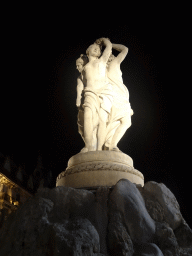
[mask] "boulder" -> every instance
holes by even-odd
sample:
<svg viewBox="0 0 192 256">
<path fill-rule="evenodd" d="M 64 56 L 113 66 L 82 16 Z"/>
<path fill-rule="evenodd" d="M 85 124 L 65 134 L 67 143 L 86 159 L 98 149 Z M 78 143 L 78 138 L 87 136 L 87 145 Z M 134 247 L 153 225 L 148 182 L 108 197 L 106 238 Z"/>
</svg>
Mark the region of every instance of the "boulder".
<svg viewBox="0 0 192 256">
<path fill-rule="evenodd" d="M 94 214 L 96 222 L 93 222 L 95 226 L 100 237 L 100 249 L 102 253 L 107 254 L 107 248 L 106 239 L 107 235 L 108 219 L 108 202 L 109 188 L 107 187 L 100 187 L 96 190 L 95 199 L 96 201 L 95 206 L 95 210 Z M 92 218 L 93 220 L 93 215 Z"/>
<path fill-rule="evenodd" d="M 101 187 L 92 191 L 62 187 L 57 187 L 53 189 L 43 188 L 39 189 L 37 194 L 29 199 L 14 213 L 10 215 L 3 226 L 0 230 L 0 256 L 18 256 L 22 255 L 37 256 L 51 255 L 56 256 L 62 255 L 89 256 L 169 256 L 192 256 L 192 231 L 183 219 L 180 221 L 181 214 L 178 205 L 174 196 L 165 185 L 154 182 L 149 182 L 143 187 L 139 187 L 125 179 L 121 179 L 113 188 Z"/>
<path fill-rule="evenodd" d="M 100 245 L 102 254 L 107 252 L 106 243 L 106 238 L 108 219 L 108 213 L 107 204 L 109 189 L 104 187 L 105 188 L 98 188 L 95 194 L 87 190 L 70 188 L 70 187 L 59 186 L 53 189 L 39 189 L 37 195 L 41 197 L 51 199 L 54 204 L 54 210 L 49 216 L 51 221 L 54 222 L 62 221 L 64 219 L 79 217 L 85 218 L 89 220 L 93 225 L 96 229 L 100 237 Z"/>
<path fill-rule="evenodd" d="M 167 256 L 171 255 L 176 256 L 180 256 L 180 249 L 177 240 L 171 227 L 166 223 L 160 223 L 156 222 L 156 243 L 159 247 L 163 253 L 163 255 Z"/>
<path fill-rule="evenodd" d="M 183 248 L 191 248 L 192 251 L 192 231 L 186 222 L 183 219 L 182 223 L 174 232 L 178 242 L 179 246 Z"/>
<path fill-rule="evenodd" d="M 3 256 L 11 255 L 18 256 L 22 255 L 35 256 L 51 255 L 56 256 L 62 255 L 91 256 L 100 256 L 100 247 L 99 234 L 95 228 L 89 220 L 80 216 L 85 214 L 85 212 L 81 212 L 82 207 L 88 205 L 87 196 L 90 200 L 91 195 L 90 192 L 86 193 L 87 192 L 74 191 L 70 189 L 59 189 L 59 193 L 53 189 L 54 199 L 50 189 L 42 189 L 37 195 L 31 198 L 13 214 L 11 214 L 0 232 L 0 255 Z M 64 190 L 69 197 L 71 192 L 71 199 L 64 196 L 64 192 Z M 63 195 L 64 197 L 63 199 L 58 195 Z M 44 198 L 40 196 L 44 194 Z M 75 206 L 70 204 L 75 203 Z M 78 210 L 80 210 L 79 215 L 78 214 Z M 59 205 L 59 199 L 61 203 Z"/>
<path fill-rule="evenodd" d="M 111 222 L 113 219 L 113 213 L 119 212 L 122 216 L 122 220 L 125 226 L 128 231 L 131 238 L 134 243 L 146 243 L 151 241 L 155 233 L 155 222 L 150 216 L 145 207 L 145 203 L 139 191 L 133 183 L 125 179 L 121 179 L 115 186 L 109 197 L 109 221 Z"/>
<path fill-rule="evenodd" d="M 152 198 L 148 198 L 144 197 L 145 203 L 146 208 L 149 214 L 152 218 L 154 220 L 159 222 L 163 222 L 165 218 L 164 213 L 163 207 L 156 201 L 152 200 L 150 199 Z"/>
<path fill-rule="evenodd" d="M 95 195 L 91 192 L 87 190 L 70 188 L 71 187 L 67 187 L 61 186 L 63 187 L 57 187 L 53 189 L 43 188 L 39 189 L 37 194 L 35 195 L 38 197 L 46 198 L 50 200 L 54 203 L 54 211 L 50 216 L 53 222 L 59 221 L 65 219 L 72 218 L 77 216 L 81 216 L 83 218 L 87 218 L 92 220 L 94 215 L 95 209 Z"/>
<path fill-rule="evenodd" d="M 89 220 L 80 218 L 76 218 L 68 221 L 63 221 L 63 223 L 56 223 L 53 225 L 54 235 L 53 240 L 54 238 L 54 255 L 66 255 L 91 256 L 95 255 L 95 253 L 99 253 L 100 251 L 100 247 L 99 236 L 96 230 Z"/>
<path fill-rule="evenodd" d="M 47 252 L 48 254 L 48 250 L 53 251 L 52 244 L 52 235 L 53 233 L 48 220 L 48 214 L 53 208 L 54 203 L 50 200 L 41 198 L 32 198 L 15 212 L 16 213 L 11 214 L 5 223 L 0 232 L 0 256 L 13 255 L 41 255 L 39 254 L 46 255 Z"/>
<path fill-rule="evenodd" d="M 164 216 L 165 222 L 169 224 L 172 229 L 175 230 L 180 225 L 182 220 L 182 216 L 180 212 L 180 208 L 178 203 L 174 195 L 173 194 L 164 184 L 155 182 L 153 181 L 148 181 L 144 186 L 144 190 L 149 192 L 154 197 L 154 201 L 157 201 L 162 207 L 164 211 Z"/>
<path fill-rule="evenodd" d="M 107 241 L 110 254 L 110 255 L 117 256 L 123 255 L 126 256 L 132 256 L 134 251 L 133 246 L 132 240 L 131 239 L 124 224 L 123 223 L 122 218 L 120 212 L 115 212 L 117 213 L 113 213 L 113 215 L 108 225 L 108 230 Z"/>
<path fill-rule="evenodd" d="M 156 244 L 152 243 L 146 243 L 148 244 L 143 244 L 137 247 L 134 254 L 132 255 L 135 256 L 164 256 L 162 252 Z"/>
</svg>

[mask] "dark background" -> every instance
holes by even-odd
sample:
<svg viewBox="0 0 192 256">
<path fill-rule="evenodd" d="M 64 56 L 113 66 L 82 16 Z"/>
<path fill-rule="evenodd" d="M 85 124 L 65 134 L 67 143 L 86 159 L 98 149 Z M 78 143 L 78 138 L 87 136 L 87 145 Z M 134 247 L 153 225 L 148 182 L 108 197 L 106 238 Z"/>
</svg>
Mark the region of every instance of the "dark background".
<svg viewBox="0 0 192 256">
<path fill-rule="evenodd" d="M 77 130 L 77 111 L 75 103 L 76 97 L 76 81 L 78 74 L 75 61 L 97 38 L 104 37 L 110 38 L 111 42 L 123 44 L 129 48 L 129 53 L 121 65 L 124 82 L 130 93 L 130 101 L 134 114 L 132 118 L 132 125 L 119 143 L 119 148 L 133 159 L 135 168 L 142 172 L 146 181 L 154 181 L 165 184 L 175 195 L 180 205 L 182 214 L 192 228 L 191 210 L 191 145 L 191 121 L 191 99 L 190 84 L 188 35 L 186 31 L 189 24 L 179 17 L 165 11 L 159 15 L 154 11 L 150 17 L 146 12 L 141 17 L 138 13 L 130 22 L 125 18 L 116 22 L 111 14 L 105 19 L 90 17 L 86 23 L 85 12 L 71 20 L 63 15 L 60 21 L 53 22 L 53 18 L 50 13 L 47 18 L 38 20 L 33 16 L 28 20 L 19 18 L 12 22 L 8 38 L 4 37 L 5 46 L 2 50 L 5 57 L 2 62 L 4 67 L 2 76 L 1 111 L 1 139 L 0 152 L 6 155 L 11 155 L 17 166 L 22 165 L 29 174 L 33 172 L 36 165 L 38 154 L 42 156 L 44 168 L 53 172 L 53 179 L 66 168 L 69 158 L 79 152 L 84 145 L 82 140 Z"/>
</svg>

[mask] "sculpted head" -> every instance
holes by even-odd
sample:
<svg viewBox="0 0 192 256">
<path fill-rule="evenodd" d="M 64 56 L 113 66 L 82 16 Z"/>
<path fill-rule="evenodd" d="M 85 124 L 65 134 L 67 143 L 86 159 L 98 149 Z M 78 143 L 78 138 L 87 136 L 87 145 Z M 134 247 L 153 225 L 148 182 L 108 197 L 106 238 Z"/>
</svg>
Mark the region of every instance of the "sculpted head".
<svg viewBox="0 0 192 256">
<path fill-rule="evenodd" d="M 107 65 L 109 65 L 111 61 L 115 59 L 115 57 L 111 52 L 111 54 L 107 62 Z"/>
<path fill-rule="evenodd" d="M 86 55 L 81 54 L 80 56 L 76 61 L 76 66 L 77 70 L 81 73 L 83 70 L 84 66 L 88 63 L 88 59 Z"/>
<path fill-rule="evenodd" d="M 87 56 L 89 56 L 100 57 L 101 53 L 101 49 L 99 45 L 95 43 L 91 45 L 90 45 L 86 51 Z"/>
</svg>

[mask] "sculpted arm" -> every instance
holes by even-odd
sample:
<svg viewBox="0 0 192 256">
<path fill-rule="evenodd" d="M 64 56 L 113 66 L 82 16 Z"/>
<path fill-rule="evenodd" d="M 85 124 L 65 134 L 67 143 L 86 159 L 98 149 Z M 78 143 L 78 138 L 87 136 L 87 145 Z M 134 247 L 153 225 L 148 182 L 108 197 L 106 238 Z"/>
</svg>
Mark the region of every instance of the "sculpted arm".
<svg viewBox="0 0 192 256">
<path fill-rule="evenodd" d="M 82 92 L 84 88 L 83 82 L 81 80 L 79 76 L 77 79 L 77 91 L 76 106 L 79 107 L 80 107 L 81 104 Z"/>
<path fill-rule="evenodd" d="M 120 64 L 125 58 L 128 52 L 128 48 L 126 46 L 119 44 L 112 44 L 112 48 L 118 51 L 120 51 L 120 52 L 116 58 L 116 61 Z"/>
<path fill-rule="evenodd" d="M 106 47 L 101 57 L 100 56 L 100 60 L 101 60 L 105 63 L 107 63 L 108 60 L 110 55 L 111 55 L 112 51 L 112 45 L 110 41 L 108 40 L 110 39 L 104 38 L 100 38 L 102 39 L 98 39 L 96 42 L 96 43 L 101 44 L 102 44 Z"/>
</svg>

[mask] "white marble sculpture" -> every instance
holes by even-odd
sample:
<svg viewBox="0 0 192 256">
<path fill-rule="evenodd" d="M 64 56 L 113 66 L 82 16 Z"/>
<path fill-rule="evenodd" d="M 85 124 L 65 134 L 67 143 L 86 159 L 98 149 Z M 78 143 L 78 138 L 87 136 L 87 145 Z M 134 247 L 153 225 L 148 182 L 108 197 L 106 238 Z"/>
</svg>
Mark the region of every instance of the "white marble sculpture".
<svg viewBox="0 0 192 256">
<path fill-rule="evenodd" d="M 106 38 L 99 39 L 86 50 L 86 55 L 81 55 L 79 59 L 77 59 L 76 64 L 77 68 L 80 73 L 80 75 L 77 80 L 77 95 L 76 104 L 78 108 L 78 130 L 85 143 L 85 147 L 80 152 L 84 152 L 100 150 L 112 150 L 119 151 L 117 144 L 131 124 L 131 116 L 133 112 L 130 106 L 129 99 L 129 93 L 126 86 L 123 84 L 122 73 L 120 69 L 120 65 L 128 53 L 128 48 L 119 44 L 113 44 Z M 112 48 L 120 52 L 116 58 L 112 53 Z M 102 47 L 105 47 L 104 51 L 102 53 Z"/>
</svg>

